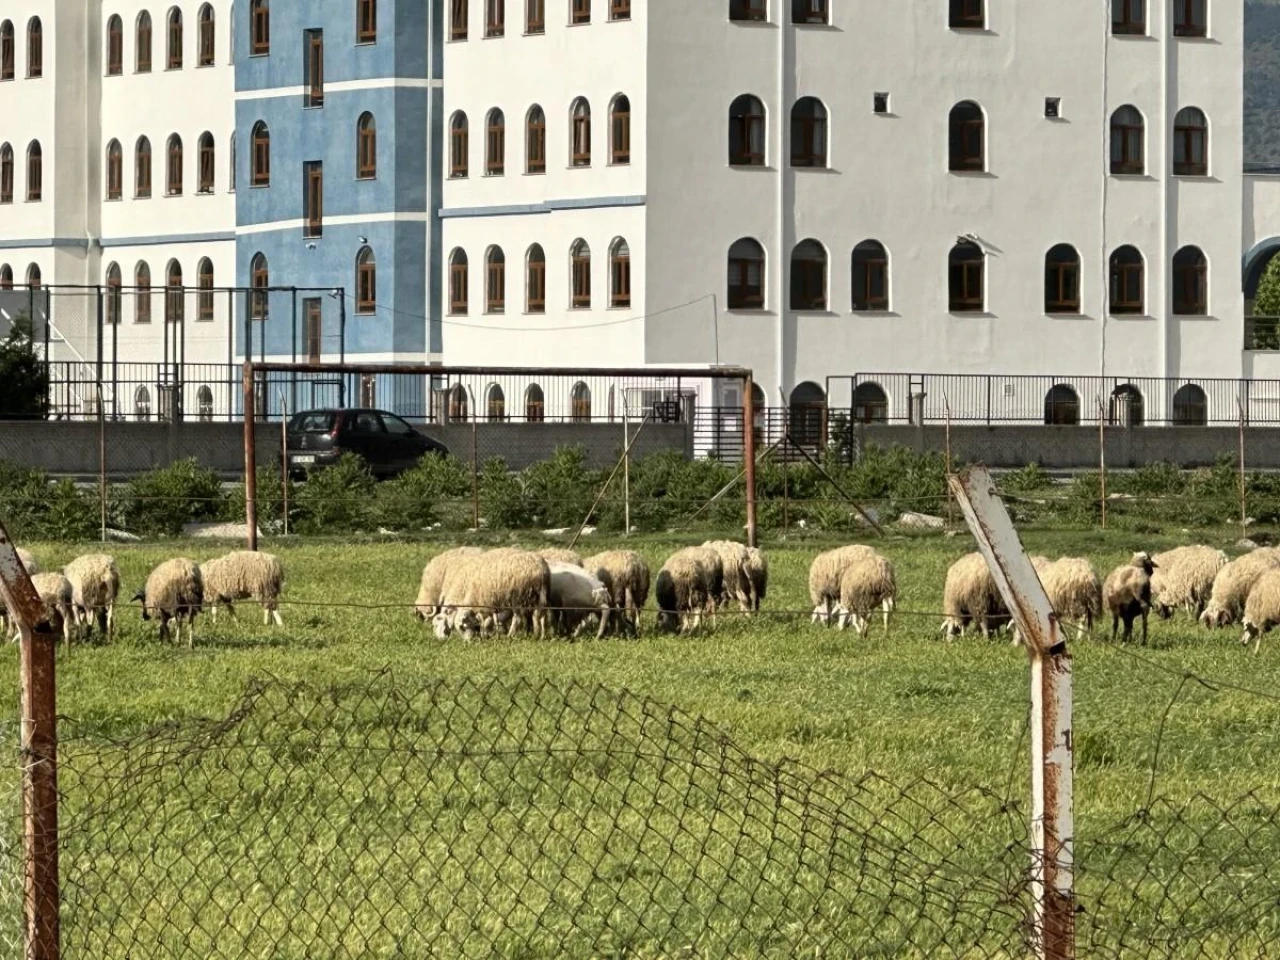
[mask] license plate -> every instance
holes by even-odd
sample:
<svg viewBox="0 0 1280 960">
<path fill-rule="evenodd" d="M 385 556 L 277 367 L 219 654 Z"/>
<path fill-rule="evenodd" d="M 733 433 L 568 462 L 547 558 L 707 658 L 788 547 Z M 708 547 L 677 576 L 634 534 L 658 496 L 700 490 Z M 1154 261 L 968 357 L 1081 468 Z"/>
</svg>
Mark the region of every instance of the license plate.
<svg viewBox="0 0 1280 960">
<path fill-rule="evenodd" d="M 290 458 L 292 463 L 301 465 L 312 464 L 316 462 L 316 455 L 295 455 Z"/>
</svg>

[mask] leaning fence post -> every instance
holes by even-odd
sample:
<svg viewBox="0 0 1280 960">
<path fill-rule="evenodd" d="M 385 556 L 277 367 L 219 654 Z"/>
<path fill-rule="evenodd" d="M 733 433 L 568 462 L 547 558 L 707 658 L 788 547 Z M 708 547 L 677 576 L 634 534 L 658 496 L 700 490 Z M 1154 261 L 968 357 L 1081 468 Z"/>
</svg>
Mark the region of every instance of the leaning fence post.
<svg viewBox="0 0 1280 960">
<path fill-rule="evenodd" d="M 1037 960 L 1071 960 L 1075 956 L 1074 843 L 1072 715 L 1072 664 L 1051 606 L 985 466 L 973 466 L 947 479 L 1031 656 L 1032 821 L 1031 826 L 1034 916 L 1032 926 L 1032 946 Z"/>
<path fill-rule="evenodd" d="M 0 597 L 17 626 L 21 640 L 20 659 L 22 698 L 21 742 L 23 773 L 24 914 L 25 920 L 26 960 L 59 960 L 58 802 L 55 661 L 57 634 L 46 620 L 42 604 L 4 529 L 0 524 Z"/>
</svg>

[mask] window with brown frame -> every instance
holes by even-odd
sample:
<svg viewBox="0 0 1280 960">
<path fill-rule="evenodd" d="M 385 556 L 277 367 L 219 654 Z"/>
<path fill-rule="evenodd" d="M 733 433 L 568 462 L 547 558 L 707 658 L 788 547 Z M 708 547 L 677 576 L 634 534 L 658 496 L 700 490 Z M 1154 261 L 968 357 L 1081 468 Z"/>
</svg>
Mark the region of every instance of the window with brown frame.
<svg viewBox="0 0 1280 960">
<path fill-rule="evenodd" d="M 591 21 L 591 0 L 571 0 L 571 24 L 589 24 Z"/>
<path fill-rule="evenodd" d="M 973 101 L 964 101 L 952 108 L 949 119 L 949 169 L 954 172 L 979 172 L 985 170 L 984 142 L 985 136 L 985 120 L 981 108 Z"/>
<path fill-rule="evenodd" d="M 767 0 L 730 0 L 729 7 L 729 21 L 764 22 L 768 20 Z"/>
<path fill-rule="evenodd" d="M 122 313 L 122 277 L 119 265 L 113 262 L 107 269 L 105 281 L 106 289 L 106 295 L 104 299 L 104 323 L 110 326 L 115 326 L 120 322 Z"/>
<path fill-rule="evenodd" d="M 546 274 L 545 256 L 541 245 L 535 244 L 529 248 L 526 260 L 526 312 L 530 314 L 545 314 Z"/>
<path fill-rule="evenodd" d="M 729 107 L 728 141 L 730 166 L 765 166 L 766 124 L 763 103 L 754 96 L 745 94 L 736 98 Z"/>
<path fill-rule="evenodd" d="M 454 114 L 450 122 L 450 148 L 449 152 L 450 160 L 450 178 L 464 178 L 468 176 L 469 142 L 469 124 L 465 113 L 459 111 Z"/>
<path fill-rule="evenodd" d="M 264 56 L 270 54 L 270 13 L 268 0 L 251 0 L 250 14 L 251 56 Z"/>
<path fill-rule="evenodd" d="M 197 64 L 201 67 L 214 65 L 216 57 L 216 27 L 215 14 L 211 5 L 207 3 L 200 8 L 198 16 L 198 53 Z"/>
<path fill-rule="evenodd" d="M 33 139 L 28 148 L 27 157 L 27 177 L 26 198 L 27 202 L 39 202 L 42 198 L 42 172 L 43 168 L 41 144 Z"/>
<path fill-rule="evenodd" d="M 610 252 L 610 306 L 614 308 L 626 308 L 631 306 L 631 266 L 629 248 L 625 240 L 619 237 L 614 243 Z"/>
<path fill-rule="evenodd" d="M 138 15 L 135 32 L 135 73 L 149 73 L 152 69 L 152 22 L 149 12 L 144 10 Z"/>
<path fill-rule="evenodd" d="M 502 37 L 505 33 L 505 0 L 485 0 L 486 11 L 485 24 L 485 37 Z"/>
<path fill-rule="evenodd" d="M 40 78 L 43 74 L 43 34 L 42 23 L 39 17 L 32 17 L 28 23 L 27 38 L 27 78 Z"/>
<path fill-rule="evenodd" d="M 571 307 L 575 309 L 591 309 L 591 256 L 588 244 L 580 238 L 572 245 L 570 253 L 571 265 Z"/>
<path fill-rule="evenodd" d="M 310 108 L 322 107 L 324 103 L 324 56 L 323 33 L 322 29 L 307 29 L 305 33 L 306 60 L 305 64 L 305 91 L 304 106 Z"/>
<path fill-rule="evenodd" d="M 526 0 L 526 21 L 525 30 L 526 34 L 535 35 L 545 33 L 545 0 Z"/>
<path fill-rule="evenodd" d="M 1205 37 L 1207 33 L 1206 0 L 1174 0 L 1174 35 L 1181 37 Z"/>
<path fill-rule="evenodd" d="M 502 176 L 505 171 L 505 119 L 501 110 L 493 109 L 488 113 L 486 127 L 486 175 L 493 176 Z"/>
<path fill-rule="evenodd" d="M 1196 384 L 1185 384 L 1175 392 L 1172 403 L 1173 411 L 1172 420 L 1173 426 L 1206 426 L 1208 418 L 1208 401 L 1205 391 Z"/>
<path fill-rule="evenodd" d="M 829 24 L 828 0 L 792 0 L 792 24 Z"/>
<path fill-rule="evenodd" d="M 183 68 L 183 22 L 181 10 L 174 6 L 168 15 L 167 46 L 167 69 L 173 70 Z"/>
<path fill-rule="evenodd" d="M 765 287 L 764 283 L 765 255 L 762 246 L 752 238 L 741 238 L 729 248 L 727 264 L 727 305 L 729 309 L 763 309 L 765 304 Z"/>
<path fill-rule="evenodd" d="M 152 192 L 152 152 L 149 139 L 145 136 L 139 138 L 135 146 L 135 198 L 144 199 L 150 197 Z"/>
<path fill-rule="evenodd" d="M 1145 123 L 1142 114 L 1132 105 L 1124 105 L 1112 114 L 1110 125 L 1110 172 L 1114 175 L 1142 175 L 1145 171 L 1144 151 Z"/>
<path fill-rule="evenodd" d="M 183 145 L 180 137 L 174 133 L 169 139 L 167 143 L 166 196 L 177 196 L 183 194 Z"/>
<path fill-rule="evenodd" d="M 875 240 L 864 240 L 853 249 L 851 260 L 851 270 L 852 310 L 865 312 L 889 310 L 889 294 L 888 255 L 883 245 Z"/>
<path fill-rule="evenodd" d="M 9 204 L 13 202 L 15 171 L 14 153 L 10 144 L 4 143 L 0 148 L 0 203 Z"/>
<path fill-rule="evenodd" d="M 537 384 L 532 384 L 525 391 L 525 418 L 527 422 L 543 422 L 545 418 L 545 399 L 543 389 Z"/>
<path fill-rule="evenodd" d="M 10 264 L 0 265 L 0 290 L 12 290 L 13 286 L 13 272 Z"/>
<path fill-rule="evenodd" d="M 1174 156 L 1173 171 L 1176 176 L 1208 176 L 1208 130 L 1207 119 L 1202 111 L 1194 107 L 1185 107 L 1176 114 L 1174 122 Z"/>
<path fill-rule="evenodd" d="M 211 322 L 214 318 L 214 270 L 212 262 L 208 258 L 204 258 L 199 261 L 197 269 L 197 282 L 198 288 L 196 321 L 201 322 Z"/>
<path fill-rule="evenodd" d="M 135 269 L 135 315 L 134 322 L 142 324 L 151 322 L 151 277 L 148 264 L 142 260 Z"/>
<path fill-rule="evenodd" d="M 450 0 L 450 32 L 449 37 L 451 41 L 463 41 L 468 39 L 469 0 Z"/>
<path fill-rule="evenodd" d="M 305 238 L 313 238 L 323 236 L 323 161 L 305 161 L 303 165 L 304 197 L 304 221 L 303 234 Z"/>
<path fill-rule="evenodd" d="M 123 71 L 123 26 L 121 18 L 117 15 L 113 15 L 108 19 L 107 30 L 107 76 L 120 76 Z"/>
<path fill-rule="evenodd" d="M 250 270 L 251 289 L 250 296 L 250 320 L 263 321 L 268 320 L 269 306 L 269 266 L 266 256 L 260 252 L 255 254 L 251 261 Z"/>
<path fill-rule="evenodd" d="M 591 163 L 591 120 L 589 103 L 583 98 L 577 98 L 570 111 L 571 127 L 571 163 L 573 167 L 589 167 Z"/>
<path fill-rule="evenodd" d="M 15 75 L 15 37 L 13 24 L 9 19 L 0 24 L 0 81 L 13 80 Z"/>
<path fill-rule="evenodd" d="M 570 421 L 575 422 L 589 422 L 591 418 L 591 395 L 589 387 L 583 382 L 577 382 L 571 390 L 570 403 Z"/>
<path fill-rule="evenodd" d="M 503 313 L 505 309 L 505 257 L 500 247 L 493 247 L 486 253 L 486 304 L 485 308 L 487 313 Z"/>
<path fill-rule="evenodd" d="M 29 265 L 26 275 L 26 284 L 33 289 L 37 289 L 41 287 L 42 281 L 42 275 L 40 265 L 33 263 Z"/>
<path fill-rule="evenodd" d="M 609 17 L 611 21 L 629 20 L 631 17 L 631 0 L 610 0 Z"/>
<path fill-rule="evenodd" d="M 213 194 L 215 187 L 215 146 L 212 134 L 206 131 L 198 140 L 198 177 L 197 194 Z"/>
<path fill-rule="evenodd" d="M 468 260 L 465 252 L 460 249 L 455 249 L 449 259 L 449 315 L 464 315 L 468 313 Z"/>
<path fill-rule="evenodd" d="M 176 260 L 170 260 L 166 274 L 166 287 L 164 307 L 165 322 L 176 323 L 183 321 L 185 301 L 182 271 L 180 266 Z"/>
<path fill-rule="evenodd" d="M 492 384 L 487 391 L 487 416 L 489 421 L 496 422 L 501 422 L 506 420 L 505 407 L 505 393 L 498 384 Z"/>
<path fill-rule="evenodd" d="M 377 0 L 357 0 L 357 44 L 371 44 L 377 41 Z"/>
<path fill-rule="evenodd" d="M 804 97 L 797 101 L 793 107 L 791 117 L 791 162 L 793 167 L 825 167 L 827 163 L 827 112 L 821 101 L 813 97 Z"/>
<path fill-rule="evenodd" d="M 620 95 L 612 103 L 610 113 L 610 162 L 616 165 L 630 164 L 630 110 L 629 99 L 625 96 Z"/>
<path fill-rule="evenodd" d="M 1144 313 L 1144 264 L 1142 256 L 1136 248 L 1127 245 L 1119 248 L 1111 254 L 1109 266 L 1110 281 L 1109 294 L 1109 312 L 1116 315 Z"/>
<path fill-rule="evenodd" d="M 1059 244 L 1049 250 L 1045 259 L 1045 278 L 1044 309 L 1046 314 L 1076 314 L 1080 312 L 1080 257 L 1075 248 L 1068 244 Z"/>
<path fill-rule="evenodd" d="M 304 347 L 309 364 L 321 363 L 323 341 L 322 324 L 322 302 L 320 298 L 311 297 L 303 299 L 304 328 Z"/>
<path fill-rule="evenodd" d="M 106 199 L 111 200 L 121 200 L 123 191 L 122 178 L 122 168 L 123 164 L 122 149 L 118 141 L 113 139 L 108 145 L 106 159 Z"/>
<path fill-rule="evenodd" d="M 376 259 L 370 246 L 363 246 L 358 253 L 356 260 L 356 286 L 357 294 L 356 313 L 361 314 L 372 314 L 376 312 L 377 291 L 376 284 Z"/>
<path fill-rule="evenodd" d="M 376 121 L 372 113 L 366 112 L 360 116 L 357 126 L 357 179 L 374 179 L 377 175 L 377 134 Z"/>
<path fill-rule="evenodd" d="M 985 259 L 982 249 L 976 244 L 968 240 L 957 243 L 952 249 L 949 258 L 949 310 L 954 313 L 967 312 L 982 312 L 985 308 L 984 285 Z"/>
<path fill-rule="evenodd" d="M 270 185 L 270 132 L 264 121 L 257 121 L 252 130 L 252 156 L 251 185 L 257 187 Z"/>
<path fill-rule="evenodd" d="M 526 124 L 526 174 L 544 174 L 546 170 L 546 128 L 544 111 L 536 104 L 528 112 Z"/>
<path fill-rule="evenodd" d="M 1205 316 L 1208 312 L 1207 281 L 1207 260 L 1200 248 L 1193 246 L 1187 246 L 1178 250 L 1173 257 L 1173 314 L 1178 315 Z"/>
<path fill-rule="evenodd" d="M 950 0 L 950 9 L 949 26 L 953 29 L 983 29 L 985 25 L 985 0 Z"/>
<path fill-rule="evenodd" d="M 1145 14 L 1146 0 L 1112 0 L 1112 34 L 1117 35 L 1145 35 L 1147 31 Z"/>
<path fill-rule="evenodd" d="M 827 272 L 827 254 L 822 245 L 815 240 L 809 239 L 796 244 L 791 259 L 790 296 L 790 309 L 805 311 L 821 311 L 827 308 L 826 288 Z"/>
</svg>

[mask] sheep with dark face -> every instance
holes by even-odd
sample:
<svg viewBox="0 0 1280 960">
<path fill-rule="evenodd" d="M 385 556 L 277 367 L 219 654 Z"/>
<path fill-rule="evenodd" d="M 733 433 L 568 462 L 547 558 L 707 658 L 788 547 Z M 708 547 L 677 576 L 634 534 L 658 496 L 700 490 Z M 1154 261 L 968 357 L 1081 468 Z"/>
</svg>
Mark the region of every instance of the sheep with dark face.
<svg viewBox="0 0 1280 960">
<path fill-rule="evenodd" d="M 174 558 L 160 564 L 150 573 L 142 589 L 132 598 L 143 603 L 142 618 L 148 622 L 153 616 L 160 620 L 160 640 L 169 639 L 169 623 L 174 620 L 180 638 L 183 621 L 187 624 L 188 646 L 193 646 L 194 621 L 203 608 L 203 581 L 199 566 L 187 558 Z"/>
<path fill-rule="evenodd" d="M 654 590 L 659 610 L 658 617 L 658 629 L 672 632 L 689 633 L 701 626 L 701 619 L 711 602 L 708 584 L 714 582 L 714 574 L 706 568 L 705 552 L 698 548 L 689 548 L 673 554 L 661 568 L 655 580 Z"/>
<path fill-rule="evenodd" d="M 1134 554 L 1129 562 L 1114 569 L 1107 577 L 1103 585 L 1103 606 L 1110 612 L 1112 619 L 1111 637 L 1114 642 L 1120 621 L 1124 622 L 1123 642 L 1127 643 L 1132 637 L 1133 622 L 1140 617 L 1142 622 L 1142 644 L 1146 645 L 1148 637 L 1148 617 L 1151 607 L 1151 575 L 1157 567 L 1148 552 L 1141 551 Z"/>
</svg>

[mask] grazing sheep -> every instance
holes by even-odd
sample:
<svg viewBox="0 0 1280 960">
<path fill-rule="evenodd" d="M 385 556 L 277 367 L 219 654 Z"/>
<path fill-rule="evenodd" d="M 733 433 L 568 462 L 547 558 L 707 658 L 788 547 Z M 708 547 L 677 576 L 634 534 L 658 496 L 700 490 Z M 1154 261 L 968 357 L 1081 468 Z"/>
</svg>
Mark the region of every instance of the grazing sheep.
<svg viewBox="0 0 1280 960">
<path fill-rule="evenodd" d="M 944 618 L 942 630 L 948 638 L 964 634 L 971 623 L 976 624 L 984 637 L 990 637 L 991 632 L 1009 623 L 1010 616 L 983 555 L 977 551 L 961 558 L 951 565 L 945 578 L 943 605 Z"/>
<path fill-rule="evenodd" d="M 465 557 L 474 557 L 483 554 L 484 550 L 477 547 L 463 546 L 444 551 L 433 558 L 425 565 L 422 575 L 419 592 L 414 608 L 414 616 L 421 621 L 431 620 L 439 611 L 441 592 L 447 572 Z"/>
<path fill-rule="evenodd" d="M 63 633 L 64 646 L 69 648 L 74 617 L 72 609 L 72 585 L 63 574 L 56 572 L 45 572 L 32 575 L 30 579 L 42 603 L 44 616 L 53 630 Z M 14 633 L 13 642 L 20 640 L 20 633 Z"/>
<path fill-rule="evenodd" d="M 873 548 L 863 545 L 848 545 L 819 554 L 811 563 L 808 582 L 811 601 L 814 605 L 811 622 L 828 625 L 840 597 L 841 584 L 845 568 L 855 561 L 879 555 Z"/>
<path fill-rule="evenodd" d="M 1040 571 L 1041 583 L 1054 611 L 1062 622 L 1077 624 L 1077 640 L 1092 632 L 1094 623 L 1102 614 L 1102 586 L 1098 575 L 1089 560 L 1082 558 L 1059 558 Z"/>
<path fill-rule="evenodd" d="M 1123 642 L 1127 643 L 1132 637 L 1133 620 L 1142 617 L 1142 645 L 1147 643 L 1148 616 L 1151 605 L 1151 575 L 1157 567 L 1148 553 L 1141 551 L 1134 554 L 1129 562 L 1114 569 L 1107 577 L 1103 586 L 1103 605 L 1111 613 L 1112 621 L 1111 640 L 1115 640 L 1119 621 L 1124 620 Z"/>
<path fill-rule="evenodd" d="M 704 546 L 690 546 L 682 549 L 672 556 L 687 556 L 697 559 L 703 576 L 703 595 L 705 595 L 704 607 L 714 627 L 718 598 L 723 594 L 724 574 L 723 561 L 720 554 L 714 549 Z"/>
<path fill-rule="evenodd" d="M 871 613 L 879 606 L 882 610 L 886 636 L 889 630 L 889 624 L 896 597 L 896 578 L 893 566 L 885 557 L 874 555 L 855 561 L 845 568 L 842 578 L 837 621 L 840 630 L 844 630 L 851 621 L 859 636 L 865 635 L 869 628 Z"/>
<path fill-rule="evenodd" d="M 745 569 L 750 587 L 751 607 L 753 612 L 759 612 L 762 601 L 766 598 L 769 570 L 767 558 L 761 549 L 756 547 L 749 547 Z"/>
<path fill-rule="evenodd" d="M 1258 578 L 1270 570 L 1280 565 L 1280 551 L 1270 548 L 1259 548 L 1232 561 L 1222 568 L 1214 578 L 1209 601 L 1199 618 L 1201 623 L 1211 629 L 1224 627 L 1239 621 L 1243 614 L 1249 591 Z"/>
<path fill-rule="evenodd" d="M 201 565 L 204 602 L 211 605 L 211 615 L 215 624 L 219 605 L 224 606 L 234 618 L 234 602 L 238 600 L 254 600 L 262 605 L 264 626 L 269 625 L 273 619 L 277 626 L 283 626 L 277 602 L 284 586 L 284 569 L 279 559 L 273 555 L 254 551 L 235 551 Z"/>
<path fill-rule="evenodd" d="M 79 557 L 67 564 L 63 571 L 72 588 L 72 607 L 76 624 L 83 627 L 87 635 L 91 635 L 95 619 L 101 636 L 109 639 L 114 633 L 114 607 L 119 594 L 120 580 L 119 571 L 112 556 L 101 554 L 91 554 Z"/>
<path fill-rule="evenodd" d="M 570 563 L 552 562 L 548 564 L 550 574 L 549 603 L 551 622 L 558 635 L 576 637 L 591 614 L 599 614 L 599 627 L 597 631 L 597 639 L 603 636 L 608 627 L 612 606 L 611 594 L 602 581 L 581 567 Z"/>
<path fill-rule="evenodd" d="M 748 548 L 743 544 L 733 541 L 707 541 L 702 546 L 715 552 L 721 561 L 722 579 L 719 594 L 714 598 L 717 606 L 723 608 L 736 601 L 741 612 L 746 613 L 751 611 L 751 584 L 746 568 L 749 557 Z"/>
<path fill-rule="evenodd" d="M 132 598 L 143 604 L 142 617 L 144 621 L 157 617 L 160 622 L 159 636 L 162 641 L 169 638 L 169 621 L 176 621 L 179 639 L 184 619 L 188 629 L 188 646 L 193 647 L 194 621 L 203 608 L 203 581 L 200 568 L 187 558 L 175 558 L 163 562 L 152 571 L 141 590 Z"/>
<path fill-rule="evenodd" d="M 567 564 L 583 568 L 583 559 L 577 552 L 563 548 L 547 548 L 537 551 L 537 554 L 550 564 L 554 562 Z"/>
<path fill-rule="evenodd" d="M 588 558 L 584 562 L 584 568 L 602 582 L 609 591 L 614 609 L 621 613 L 621 617 L 610 619 L 619 628 L 628 628 L 633 635 L 639 636 L 640 612 L 647 601 L 650 587 L 650 572 L 647 562 L 639 553 L 629 550 L 607 551 Z"/>
<path fill-rule="evenodd" d="M 1208 546 L 1194 545 L 1180 547 L 1154 555 L 1152 559 L 1156 567 L 1152 580 L 1152 608 L 1161 619 L 1170 619 L 1177 609 L 1187 610 L 1194 618 L 1199 618 L 1210 599 L 1214 579 L 1218 573 L 1230 561 L 1225 552 Z"/>
<path fill-rule="evenodd" d="M 682 550 L 672 555 L 661 568 L 655 580 L 654 590 L 659 611 L 658 616 L 659 629 L 675 632 L 687 633 L 701 626 L 701 614 L 706 611 L 710 599 L 706 585 L 713 577 L 706 569 L 702 554 L 693 550 Z"/>
<path fill-rule="evenodd" d="M 1280 623 L 1280 567 L 1265 572 L 1255 581 L 1247 597 L 1243 617 L 1243 635 L 1240 641 L 1246 645 L 1252 640 L 1255 654 L 1259 650 L 1262 636 Z"/>
<path fill-rule="evenodd" d="M 465 557 L 446 577 L 441 596 L 441 609 L 434 619 L 437 636 L 446 636 L 455 629 L 468 640 L 489 633 L 500 624 L 509 622 L 508 636 L 513 636 L 520 626 L 525 626 L 538 638 L 546 636 L 550 590 L 550 570 L 546 561 L 537 554 L 514 548 L 500 548 L 475 557 Z"/>
</svg>

